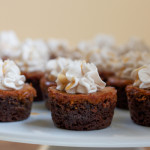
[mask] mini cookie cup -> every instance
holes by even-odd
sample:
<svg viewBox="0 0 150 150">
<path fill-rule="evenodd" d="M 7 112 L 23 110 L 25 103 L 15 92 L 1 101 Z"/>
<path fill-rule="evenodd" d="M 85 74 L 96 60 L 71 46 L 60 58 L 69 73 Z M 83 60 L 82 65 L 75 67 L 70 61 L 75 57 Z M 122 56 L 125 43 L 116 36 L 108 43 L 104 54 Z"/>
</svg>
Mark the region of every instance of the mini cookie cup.
<svg viewBox="0 0 150 150">
<path fill-rule="evenodd" d="M 25 84 L 22 89 L 18 90 L 0 90 L 0 122 L 10 122 L 23 120 L 28 118 L 30 114 L 33 100 L 36 95 L 36 91 L 35 90 L 31 85 L 27 84 Z"/>
<path fill-rule="evenodd" d="M 53 121 L 55 125 L 59 128 L 61 128 L 71 130 L 93 130 L 102 129 L 108 127 L 111 123 L 113 117 L 114 111 L 114 109 L 116 105 L 117 99 L 117 94 L 116 96 L 117 91 L 114 88 L 110 87 L 106 87 L 102 90 L 94 93 L 86 94 L 69 94 L 65 92 L 59 91 L 56 88 L 56 86 L 48 87 L 49 101 L 51 105 L 51 112 Z"/>
<path fill-rule="evenodd" d="M 22 72 L 22 76 L 23 75 L 26 77 L 26 81 L 27 83 L 32 84 L 33 87 L 35 88 L 37 95 L 34 99 L 34 101 L 42 101 L 43 100 L 43 96 L 42 91 L 40 85 L 40 80 L 44 75 L 44 73 L 40 71 L 35 71 L 37 72 Z"/>
<path fill-rule="evenodd" d="M 56 82 L 47 80 L 45 76 L 43 76 L 40 81 L 40 87 L 42 91 L 43 97 L 45 101 L 45 105 L 48 110 L 52 110 L 51 109 L 50 103 L 48 99 L 49 99 L 48 94 L 48 88 L 52 86 L 56 86 Z"/>
<path fill-rule="evenodd" d="M 144 126 L 146 126 L 150 127 L 150 90 L 146 89 L 141 89 L 132 85 L 130 85 L 126 87 L 126 91 L 128 99 L 128 104 L 130 112 L 131 119 L 137 124 Z"/>
<path fill-rule="evenodd" d="M 131 80 L 127 79 L 123 79 L 116 77 L 110 77 L 107 82 L 107 85 L 110 86 L 115 87 L 117 91 L 117 108 L 124 109 L 128 110 L 128 103 L 127 99 L 126 90 L 125 91 L 126 86 L 131 84 L 134 82 Z"/>
</svg>

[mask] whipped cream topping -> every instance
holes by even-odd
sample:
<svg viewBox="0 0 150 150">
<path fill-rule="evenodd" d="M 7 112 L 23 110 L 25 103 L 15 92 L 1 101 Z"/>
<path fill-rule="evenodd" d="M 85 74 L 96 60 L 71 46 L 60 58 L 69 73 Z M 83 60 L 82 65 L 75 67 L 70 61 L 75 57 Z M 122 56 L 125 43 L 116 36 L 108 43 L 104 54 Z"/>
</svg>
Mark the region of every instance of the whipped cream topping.
<svg viewBox="0 0 150 150">
<path fill-rule="evenodd" d="M 119 51 L 120 54 L 124 54 L 129 52 L 132 51 L 145 52 L 143 51 L 148 52 L 150 51 L 150 50 L 149 46 L 142 40 L 136 37 L 132 37 L 126 44 L 120 46 Z"/>
<path fill-rule="evenodd" d="M 96 44 L 92 42 L 94 41 L 82 41 L 78 43 L 77 48 L 78 49 L 83 52 L 90 51 L 88 50 L 94 49 L 99 47 L 95 45 Z"/>
<path fill-rule="evenodd" d="M 13 58 L 18 56 L 19 55 L 19 51 L 18 48 L 20 44 L 20 42 L 16 34 L 14 33 L 16 32 L 10 31 L 4 31 L 0 32 L 0 56 L 2 57 L 6 57 Z"/>
<path fill-rule="evenodd" d="M 146 65 L 145 65 L 139 68 L 134 70 L 131 75 L 133 80 L 134 80 L 134 82 L 133 86 L 136 86 L 143 89 L 150 89 L 150 64 Z"/>
<path fill-rule="evenodd" d="M 114 71 L 114 67 L 118 61 L 117 53 L 116 53 L 115 49 L 113 49 L 109 47 L 104 47 L 101 49 L 96 49 L 89 52 L 86 56 L 86 61 L 92 63 L 94 63 L 97 67 L 99 72 L 100 71 Z"/>
<path fill-rule="evenodd" d="M 70 53 L 70 46 L 68 41 L 64 39 L 49 39 L 48 42 L 49 51 L 51 55 L 51 57 L 55 58 L 58 57 L 68 57 Z"/>
<path fill-rule="evenodd" d="M 48 49 L 45 43 L 41 40 L 34 40 L 28 39 L 21 45 L 20 50 L 20 54 L 16 60 L 16 62 L 21 69 L 23 71 L 28 72 L 41 71 L 45 71 L 45 65 L 47 62 L 49 58 Z"/>
<path fill-rule="evenodd" d="M 106 83 L 102 81 L 100 77 L 99 76 L 97 69 L 95 65 L 91 63 L 87 63 L 83 61 L 74 61 L 65 67 L 58 76 L 56 81 L 57 85 L 57 89 L 60 90 L 65 91 L 68 93 L 73 93 L 71 94 L 78 93 L 91 93 L 96 92 L 102 89 L 106 86 Z"/>
<path fill-rule="evenodd" d="M 104 35 L 97 35 L 94 39 L 87 41 L 83 41 L 79 42 L 74 51 L 72 54 L 73 54 L 75 59 L 85 60 L 87 57 L 88 56 L 89 58 L 89 54 L 95 54 L 95 50 L 96 51 L 99 49 L 113 49 L 111 50 L 117 49 L 116 45 L 115 44 L 115 40 L 112 36 Z"/>
<path fill-rule="evenodd" d="M 23 74 L 22 76 L 19 68 L 13 61 L 9 60 L 4 61 L 4 63 L 1 59 L 0 61 L 0 89 L 3 90 L 18 90 L 22 88 L 24 84 L 25 80 L 25 76 Z"/>
<path fill-rule="evenodd" d="M 87 55 L 91 52 L 98 49 L 98 46 L 93 43 L 93 41 L 81 41 L 81 43 L 80 41 L 74 49 L 74 51 L 73 51 L 71 56 L 74 56 L 70 58 L 77 60 L 79 59 L 80 60 L 85 60 Z"/>
<path fill-rule="evenodd" d="M 113 36 L 106 35 L 104 34 L 99 34 L 101 35 L 97 35 L 94 39 L 95 44 L 100 48 L 107 47 L 111 47 L 115 45 L 115 40 Z"/>
<path fill-rule="evenodd" d="M 144 55 L 145 56 L 147 52 L 145 54 L 143 51 L 143 53 L 136 51 L 131 51 L 121 57 L 120 58 L 119 62 L 116 65 L 116 67 L 114 71 L 115 71 L 116 75 L 117 76 L 121 78 L 130 79 L 131 79 L 131 72 L 135 69 L 139 67 L 140 67 L 145 64 L 146 61 L 149 61 L 147 60 L 143 60 L 145 59 Z"/>
<path fill-rule="evenodd" d="M 53 59 L 48 61 L 46 67 L 46 71 L 45 75 L 48 80 L 51 81 L 56 81 L 58 75 L 64 68 L 64 67 L 72 62 L 72 60 L 70 59 L 59 57 L 60 58 Z"/>
</svg>

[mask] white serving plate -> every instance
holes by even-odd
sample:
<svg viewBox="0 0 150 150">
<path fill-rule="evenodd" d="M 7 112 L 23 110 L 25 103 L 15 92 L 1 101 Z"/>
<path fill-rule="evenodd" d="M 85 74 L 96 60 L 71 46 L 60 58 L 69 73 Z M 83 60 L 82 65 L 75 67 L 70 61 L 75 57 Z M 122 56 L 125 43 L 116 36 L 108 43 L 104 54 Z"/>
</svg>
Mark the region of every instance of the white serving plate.
<svg viewBox="0 0 150 150">
<path fill-rule="evenodd" d="M 18 122 L 8 123 L 0 123 L 0 140 L 12 141 L 16 142 L 29 143 L 47 145 L 59 146 L 82 147 L 149 147 L 150 145 L 150 128 L 147 127 L 143 127 L 135 124 L 131 121 L 128 111 L 116 110 L 115 113 L 113 121 L 110 127 L 107 128 L 102 130 L 88 131 L 71 131 L 67 130 L 59 129 L 54 126 L 52 121 L 51 119 L 51 115 L 49 111 L 45 109 L 44 104 L 44 103 L 39 102 L 41 103 L 35 103 L 33 106 L 32 112 L 31 116 L 27 120 Z"/>
</svg>

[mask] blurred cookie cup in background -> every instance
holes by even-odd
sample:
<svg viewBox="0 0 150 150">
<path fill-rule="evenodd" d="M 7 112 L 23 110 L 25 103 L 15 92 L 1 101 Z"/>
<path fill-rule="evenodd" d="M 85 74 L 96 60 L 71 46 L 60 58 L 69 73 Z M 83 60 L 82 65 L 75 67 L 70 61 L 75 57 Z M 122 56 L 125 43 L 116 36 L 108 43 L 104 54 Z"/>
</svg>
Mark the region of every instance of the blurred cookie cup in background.
<svg viewBox="0 0 150 150">
<path fill-rule="evenodd" d="M 31 83 L 36 90 L 37 92 L 37 97 L 35 97 L 34 101 L 39 101 L 43 100 L 43 97 L 42 92 L 40 86 L 40 79 L 44 76 L 45 66 L 49 58 L 48 51 L 48 49 L 46 45 L 43 40 L 36 40 L 28 39 L 24 41 L 20 47 L 20 54 L 15 61 L 20 68 L 23 75 L 25 75 L 27 84 L 28 83 Z"/>
<path fill-rule="evenodd" d="M 72 59 L 62 58 L 64 57 L 59 57 L 55 59 L 53 59 L 48 61 L 46 65 L 45 74 L 41 79 L 40 81 L 40 85 L 43 95 L 45 102 L 46 106 L 50 111 L 50 104 L 48 100 L 48 89 L 51 85 L 52 86 L 56 85 L 56 80 L 59 73 L 63 70 L 66 65 L 70 64 L 71 60 Z"/>
</svg>

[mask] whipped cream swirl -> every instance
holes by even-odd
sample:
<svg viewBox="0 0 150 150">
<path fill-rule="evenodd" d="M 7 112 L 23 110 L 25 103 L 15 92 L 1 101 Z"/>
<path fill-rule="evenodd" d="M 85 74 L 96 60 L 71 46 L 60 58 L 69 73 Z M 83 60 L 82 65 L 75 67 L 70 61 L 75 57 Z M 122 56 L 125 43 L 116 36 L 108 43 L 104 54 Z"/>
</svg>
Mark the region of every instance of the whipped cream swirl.
<svg viewBox="0 0 150 150">
<path fill-rule="evenodd" d="M 97 47 L 92 41 L 82 41 L 78 43 L 76 47 L 75 47 L 73 52 L 72 53 L 72 54 L 73 57 L 71 58 L 76 59 L 85 60 L 86 57 L 91 51 L 96 50 L 98 49 L 98 45 Z"/>
<path fill-rule="evenodd" d="M 64 39 L 49 39 L 48 42 L 49 51 L 51 55 L 52 58 L 61 57 L 67 57 L 71 54 L 70 51 L 71 49 L 68 41 Z"/>
<path fill-rule="evenodd" d="M 73 93 L 71 94 L 78 93 L 91 93 L 96 92 L 102 89 L 106 86 L 106 83 L 102 81 L 100 77 L 99 76 L 97 69 L 95 65 L 91 63 L 87 63 L 83 61 L 74 61 L 65 67 L 58 76 L 56 81 L 57 85 L 57 89 L 60 90 L 65 91 L 68 93 Z"/>
<path fill-rule="evenodd" d="M 131 37 L 133 38 L 130 38 L 128 42 L 125 44 L 120 46 L 118 53 L 122 55 L 127 53 L 131 51 L 136 51 L 141 52 L 141 53 L 145 51 L 145 52 L 149 52 L 150 50 L 149 46 L 141 39 L 136 37 Z"/>
<path fill-rule="evenodd" d="M 115 45 L 115 38 L 113 36 L 102 34 L 97 35 L 94 39 L 94 43 L 100 48 L 107 47 L 111 47 Z"/>
<path fill-rule="evenodd" d="M 145 60 L 145 55 L 148 53 L 146 52 L 147 53 L 143 52 L 143 53 L 136 51 L 131 51 L 121 57 L 120 58 L 119 62 L 116 65 L 114 70 L 116 74 L 117 77 L 128 79 L 131 79 L 131 74 L 133 70 L 144 65 L 147 61 L 148 63 L 148 60 Z"/>
<path fill-rule="evenodd" d="M 3 57 L 15 58 L 16 57 L 19 55 L 19 51 L 18 48 L 20 44 L 20 42 L 17 36 L 14 31 L 3 31 L 1 32 L 0 33 L 0 56 Z"/>
<path fill-rule="evenodd" d="M 101 49 L 96 49 L 89 52 L 86 56 L 86 60 L 87 62 L 94 63 L 97 67 L 99 72 L 104 71 L 109 71 L 113 72 L 114 70 L 114 68 L 117 62 L 118 62 L 118 58 L 116 52 L 114 51 L 116 50 L 109 47 L 104 47 Z"/>
<path fill-rule="evenodd" d="M 23 75 L 21 75 L 19 67 L 12 61 L 11 60 L 7 60 L 3 62 L 4 61 L 0 60 L 0 89 L 3 90 L 17 90 L 21 89 L 24 85 L 25 80 L 25 76 Z"/>
<path fill-rule="evenodd" d="M 41 40 L 36 40 L 34 41 L 30 39 L 27 39 L 21 46 L 20 50 L 20 54 L 16 60 L 16 62 L 21 69 L 21 71 L 29 72 L 40 71 L 45 71 L 45 66 L 49 58 L 48 49 L 45 43 Z"/>
<path fill-rule="evenodd" d="M 145 65 L 139 68 L 134 70 L 131 75 L 133 80 L 134 80 L 133 86 L 136 86 L 143 89 L 150 89 L 150 64 L 146 65 Z"/>
<path fill-rule="evenodd" d="M 74 57 L 72 58 L 76 59 L 85 60 L 89 54 L 93 55 L 91 54 L 96 54 L 97 52 L 95 53 L 95 51 L 104 49 L 108 48 L 106 49 L 112 49 L 112 50 L 116 49 L 115 40 L 112 36 L 105 35 L 101 34 L 102 35 L 97 35 L 94 39 L 86 41 L 83 41 L 79 42 L 73 52 Z"/>
<path fill-rule="evenodd" d="M 46 71 L 45 75 L 48 80 L 51 81 L 56 81 L 58 74 L 63 70 L 65 66 L 71 63 L 73 61 L 70 59 L 65 58 L 61 57 L 58 57 L 60 58 L 53 59 L 48 61 L 46 67 Z"/>
</svg>

